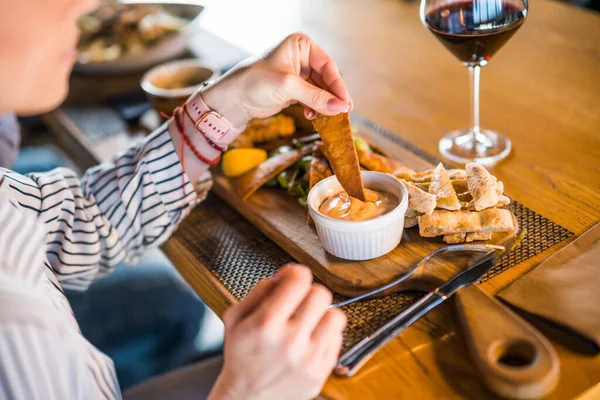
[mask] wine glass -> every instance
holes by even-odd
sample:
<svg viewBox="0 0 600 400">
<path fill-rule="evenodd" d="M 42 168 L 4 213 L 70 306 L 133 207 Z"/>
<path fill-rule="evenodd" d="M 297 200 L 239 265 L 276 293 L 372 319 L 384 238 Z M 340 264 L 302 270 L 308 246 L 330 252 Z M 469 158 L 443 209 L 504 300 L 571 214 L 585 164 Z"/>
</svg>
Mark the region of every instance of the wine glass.
<svg viewBox="0 0 600 400">
<path fill-rule="evenodd" d="M 511 150 L 511 140 L 496 132 L 481 128 L 479 120 L 479 97 L 480 69 L 489 62 L 491 58 L 512 36 L 525 21 L 528 10 L 528 0 L 421 0 L 420 16 L 423 23 L 447 49 L 451 52 L 468 68 L 471 80 L 471 102 L 473 110 L 471 128 L 453 131 L 442 138 L 439 143 L 439 152 L 446 158 L 457 163 L 475 161 L 488 166 L 496 163 L 507 156 Z"/>
</svg>

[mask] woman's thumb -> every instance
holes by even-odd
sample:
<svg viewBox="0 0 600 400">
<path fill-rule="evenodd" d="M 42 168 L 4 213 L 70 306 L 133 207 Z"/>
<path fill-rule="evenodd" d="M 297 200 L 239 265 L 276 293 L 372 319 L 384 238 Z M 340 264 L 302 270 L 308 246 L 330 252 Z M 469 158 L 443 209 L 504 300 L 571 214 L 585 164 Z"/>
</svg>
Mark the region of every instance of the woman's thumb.
<svg viewBox="0 0 600 400">
<path fill-rule="evenodd" d="M 314 110 L 318 113 L 326 115 L 334 115 L 343 112 L 348 112 L 350 108 L 350 104 L 343 101 L 327 91 L 315 86 L 296 75 L 292 74 L 288 74 L 284 80 L 282 91 L 284 96 L 288 100 L 295 100 Z"/>
</svg>

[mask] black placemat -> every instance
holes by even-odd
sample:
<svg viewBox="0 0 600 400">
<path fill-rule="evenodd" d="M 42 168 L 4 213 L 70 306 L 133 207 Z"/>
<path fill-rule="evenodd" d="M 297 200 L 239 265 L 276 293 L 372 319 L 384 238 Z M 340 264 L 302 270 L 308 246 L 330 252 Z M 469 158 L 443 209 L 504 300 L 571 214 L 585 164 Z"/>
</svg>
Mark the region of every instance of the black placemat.
<svg viewBox="0 0 600 400">
<path fill-rule="evenodd" d="M 218 280 L 238 299 L 242 299 L 257 282 L 273 275 L 281 265 L 294 261 L 289 255 L 215 195 L 212 194 L 192 212 L 175 233 L 181 241 Z M 509 207 L 516 216 L 521 227 L 527 230 L 527 234 L 520 246 L 484 277 L 484 281 L 569 238 L 573 233 L 517 202 L 512 202 Z M 414 292 L 393 294 L 384 298 L 365 301 L 343 307 L 349 320 L 345 335 L 344 347 L 347 348 L 378 328 L 393 316 L 417 300 L 421 294 Z M 117 131 L 117 124 L 106 124 L 100 112 L 93 108 L 78 110 L 69 109 L 69 114 L 76 117 L 74 122 L 92 139 L 109 137 Z M 363 126 L 435 165 L 440 160 L 399 136 L 360 116 L 353 115 L 353 122 Z"/>
<path fill-rule="evenodd" d="M 217 278 L 237 299 L 242 299 L 257 282 L 273 275 L 281 265 L 295 261 L 289 255 L 215 195 L 210 195 L 204 203 L 200 204 L 182 224 L 176 234 L 182 242 Z M 522 229 L 526 230 L 527 234 L 519 247 L 513 251 L 484 277 L 485 281 L 569 238 L 573 233 L 517 202 L 512 202 L 509 207 L 516 216 Z M 417 300 L 422 294 L 415 292 L 407 292 L 352 304 L 343 308 L 348 316 L 348 326 L 345 333 L 344 348 L 346 349 L 381 326 L 393 316 Z M 363 118 L 353 118 L 353 122 L 358 122 L 373 131 L 382 135 L 435 165 L 439 160 L 400 137 Z M 336 296 L 337 301 L 343 297 Z"/>
</svg>

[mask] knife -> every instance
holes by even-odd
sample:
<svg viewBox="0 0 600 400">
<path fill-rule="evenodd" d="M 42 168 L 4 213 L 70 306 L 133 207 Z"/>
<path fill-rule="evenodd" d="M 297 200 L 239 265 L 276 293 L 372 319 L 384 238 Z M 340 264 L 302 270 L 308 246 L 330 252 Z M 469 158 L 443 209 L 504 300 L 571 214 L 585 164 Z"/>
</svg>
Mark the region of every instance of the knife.
<svg viewBox="0 0 600 400">
<path fill-rule="evenodd" d="M 494 246 L 491 250 L 471 264 L 469 268 L 455 275 L 449 280 L 394 317 L 374 333 L 364 338 L 340 357 L 334 371 L 337 375 L 346 376 L 352 376 L 383 346 L 431 310 L 448 299 L 461 288 L 476 283 L 502 258 L 514 247 L 514 241 L 510 241 L 504 246 Z"/>
</svg>

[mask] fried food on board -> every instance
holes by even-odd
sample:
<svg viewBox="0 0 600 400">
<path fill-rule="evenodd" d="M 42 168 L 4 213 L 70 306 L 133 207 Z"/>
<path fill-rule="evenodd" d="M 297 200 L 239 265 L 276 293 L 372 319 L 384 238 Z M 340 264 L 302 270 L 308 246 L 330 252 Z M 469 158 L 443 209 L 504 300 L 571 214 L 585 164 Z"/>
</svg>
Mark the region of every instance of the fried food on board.
<svg viewBox="0 0 600 400">
<path fill-rule="evenodd" d="M 254 147 L 254 143 L 250 137 L 245 135 L 240 134 L 234 141 L 230 143 L 228 147 L 229 149 L 242 148 L 252 148 Z"/>
<path fill-rule="evenodd" d="M 333 172 L 329 163 L 327 159 L 323 154 L 319 146 L 315 146 L 312 155 L 312 159 L 310 164 L 309 183 L 309 189 L 312 189 L 312 187 L 322 180 L 333 175 Z"/>
<path fill-rule="evenodd" d="M 511 200 L 507 196 L 503 195 L 501 195 L 498 199 L 498 203 L 491 207 L 489 208 L 496 207 L 502 207 L 507 205 L 510 204 Z M 476 210 L 474 203 L 474 200 L 471 199 L 471 200 L 467 202 L 463 202 L 463 206 L 462 209 L 465 210 L 469 210 L 471 211 Z M 469 194 L 470 196 L 470 192 L 468 192 Z"/>
<path fill-rule="evenodd" d="M 364 189 L 360 172 L 359 163 L 351 128 L 348 113 L 341 113 L 334 116 L 329 116 L 319 115 L 313 122 L 314 127 L 320 135 L 331 167 L 338 180 L 346 192 L 351 196 L 365 202 Z"/>
<path fill-rule="evenodd" d="M 480 211 L 458 211 L 436 210 L 430 215 L 423 215 L 418 217 L 420 235 L 424 237 L 433 237 L 450 234 L 476 232 L 504 232 L 514 230 L 514 223 L 512 213 L 506 209 L 501 209 L 493 208 Z"/>
<path fill-rule="evenodd" d="M 435 195 L 437 202 L 437 207 L 440 208 L 451 211 L 456 210 L 460 210 L 462 206 L 454 188 L 452 184 L 448 172 L 440 162 L 435 169 L 429 188 L 429 193 Z"/>
<path fill-rule="evenodd" d="M 503 183 L 497 181 L 496 177 L 492 176 L 483 166 L 475 163 L 470 162 L 466 164 L 467 181 L 469 192 L 471 193 L 473 200 L 473 205 L 477 211 L 479 211 L 497 205 L 503 192 Z"/>
<path fill-rule="evenodd" d="M 414 183 L 409 181 L 401 180 L 407 189 L 409 198 L 409 210 L 413 210 L 421 214 L 429 214 L 433 213 L 437 203 L 436 196 L 425 191 L 417 187 Z"/>
<path fill-rule="evenodd" d="M 360 164 L 370 170 L 393 174 L 403 182 L 408 191 L 409 205 L 405 217 L 405 228 L 420 225 L 420 218 L 425 215 L 430 215 L 435 212 L 439 218 L 441 208 L 451 213 L 443 217 L 432 220 L 424 219 L 428 232 L 432 236 L 443 236 L 443 240 L 448 243 L 459 243 L 491 239 L 491 229 L 495 231 L 499 229 L 512 228 L 512 219 L 503 225 L 489 218 L 478 220 L 481 216 L 469 215 L 468 211 L 480 211 L 475 208 L 475 196 L 471 194 L 468 177 L 476 189 L 479 202 L 492 207 L 500 207 L 510 204 L 510 199 L 502 194 L 503 186 L 501 182 L 497 182 L 485 168 L 479 165 L 471 165 L 470 172 L 460 169 L 447 170 L 440 164 L 434 169 L 421 172 L 416 172 L 385 156 L 375 153 L 367 146 L 357 146 L 357 152 Z M 465 231 L 465 226 L 452 226 L 441 232 L 447 232 L 433 234 L 436 227 L 442 229 L 444 224 L 449 222 L 456 218 L 463 219 L 465 223 L 475 224 Z M 498 211 L 498 215 L 512 215 L 508 210 Z M 355 142 L 362 139 L 356 138 Z M 487 217 L 487 213 L 482 216 Z"/>
<path fill-rule="evenodd" d="M 404 228 L 410 228 L 418 225 L 418 217 L 405 217 L 404 224 Z"/>
<path fill-rule="evenodd" d="M 466 242 L 471 242 L 479 240 L 490 240 L 492 237 L 492 232 L 468 232 L 466 238 Z"/>
<path fill-rule="evenodd" d="M 460 199 L 461 195 L 464 196 L 468 191 L 468 184 L 466 179 L 451 179 L 450 181 L 457 195 Z M 415 185 L 419 188 L 425 191 L 429 191 L 431 185 L 431 181 L 427 182 L 415 182 Z M 472 200 L 469 193 L 469 201 Z M 396 175 L 400 180 L 404 178 L 399 177 Z"/>
<path fill-rule="evenodd" d="M 498 208 L 510 204 L 510 199 L 503 194 L 504 186 L 481 165 L 469 163 L 466 170 L 456 169 L 446 170 L 441 163 L 436 168 L 421 172 L 417 172 L 375 151 L 365 139 L 352 136 L 349 119 L 345 113 L 334 117 L 320 117 L 313 123 L 320 135 L 311 135 L 295 139 L 271 152 L 271 157 L 235 181 L 238 192 L 245 200 L 263 185 L 280 186 L 292 194 L 300 196 L 299 203 L 305 206 L 307 192 L 320 181 L 335 173 L 347 192 L 355 190 L 364 191 L 358 170 L 363 167 L 369 170 L 392 174 L 401 180 L 407 189 L 409 203 L 405 218 L 404 228 L 419 226 L 419 234 L 424 237 L 441 237 L 445 243 L 459 243 L 491 239 L 493 232 L 513 231 L 514 227 L 514 216 L 508 209 Z M 263 143 L 261 147 L 278 144 L 282 139 L 271 136 L 270 141 Z M 269 135 L 262 133 L 251 134 L 261 141 Z M 267 129 L 268 124 L 255 124 L 256 129 Z"/>
<path fill-rule="evenodd" d="M 313 150 L 312 157 L 310 164 L 309 177 L 309 190 L 319 182 L 333 175 L 333 172 L 329 163 L 322 151 L 322 143 L 319 145 L 315 145 Z M 308 217 L 308 221 L 312 226 L 312 219 L 309 213 Z"/>
<path fill-rule="evenodd" d="M 296 131 L 294 119 L 288 116 L 281 114 L 276 115 L 268 118 L 252 119 L 247 125 L 241 136 L 246 136 L 255 143 L 265 142 L 293 135 Z"/>
<path fill-rule="evenodd" d="M 236 179 L 235 184 L 236 190 L 241 197 L 246 200 L 257 190 L 266 183 L 277 176 L 280 173 L 298 161 L 304 156 L 312 152 L 312 146 L 305 146 L 303 148 L 280 154 L 268 159 L 253 170 Z"/>
<path fill-rule="evenodd" d="M 314 132 L 314 128 L 311 121 L 307 119 L 304 115 L 305 106 L 301 104 L 297 103 L 289 106 L 281 111 L 281 113 L 294 119 L 295 124 L 296 128 L 296 132 L 301 133 L 306 133 L 306 134 Z"/>
<path fill-rule="evenodd" d="M 394 175 L 398 178 L 403 179 L 417 183 L 430 183 L 435 173 L 435 169 L 431 169 L 426 171 L 420 172 L 416 172 L 407 168 L 403 168 L 405 169 L 397 171 Z M 448 175 L 451 180 L 466 180 L 466 174 L 465 170 L 459 169 L 451 169 L 447 171 Z"/>
<path fill-rule="evenodd" d="M 371 151 L 365 151 L 357 148 L 357 152 L 359 163 L 368 170 L 381 172 L 391 174 L 395 174 L 396 171 L 404 169 L 403 165 L 396 161 Z"/>
<path fill-rule="evenodd" d="M 455 244 L 464 243 L 466 240 L 467 233 L 455 233 L 453 234 L 447 234 L 443 236 L 443 241 L 448 244 Z"/>
<path fill-rule="evenodd" d="M 491 232 L 471 232 L 469 233 L 460 233 L 444 235 L 443 241 L 448 244 L 457 244 L 467 242 L 480 241 L 478 240 L 484 241 L 489 240 L 493 237 Z"/>
<path fill-rule="evenodd" d="M 269 118 L 253 119 L 249 121 L 244 131 L 230 144 L 229 148 L 250 148 L 255 146 L 253 144 L 273 141 L 277 139 L 288 137 L 294 134 L 296 130 L 294 119 L 288 116 L 282 114 L 278 114 Z"/>
</svg>

